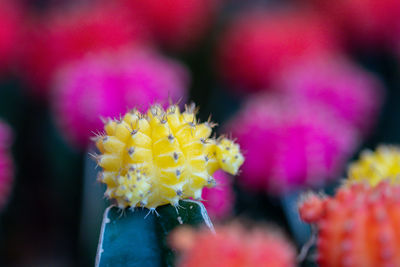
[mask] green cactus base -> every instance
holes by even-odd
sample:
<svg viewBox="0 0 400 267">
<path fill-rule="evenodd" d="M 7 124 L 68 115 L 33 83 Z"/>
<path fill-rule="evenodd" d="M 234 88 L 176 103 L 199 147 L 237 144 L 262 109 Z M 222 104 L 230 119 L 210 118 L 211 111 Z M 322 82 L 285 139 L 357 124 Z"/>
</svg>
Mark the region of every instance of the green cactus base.
<svg viewBox="0 0 400 267">
<path fill-rule="evenodd" d="M 170 205 L 165 205 L 156 209 L 158 216 L 154 213 L 149 213 L 149 209 L 137 208 L 132 211 L 128 209 L 122 211 L 118 208 L 113 206 L 107 208 L 104 214 L 96 260 L 96 267 L 140 266 L 152 267 L 167 266 L 173 266 L 174 257 L 173 252 L 168 248 L 166 238 L 170 231 L 181 224 L 198 225 L 204 225 L 213 230 L 213 226 L 202 203 L 190 200 L 179 201 L 180 207 L 177 209 Z"/>
</svg>

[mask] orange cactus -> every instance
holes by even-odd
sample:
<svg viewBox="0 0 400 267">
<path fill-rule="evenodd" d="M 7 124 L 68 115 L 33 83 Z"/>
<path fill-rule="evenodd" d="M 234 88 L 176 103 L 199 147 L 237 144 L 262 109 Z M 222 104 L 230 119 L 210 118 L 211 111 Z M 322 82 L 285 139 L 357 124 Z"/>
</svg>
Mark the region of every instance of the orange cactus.
<svg viewBox="0 0 400 267">
<path fill-rule="evenodd" d="M 288 267 L 295 266 L 295 251 L 291 244 L 286 241 L 279 233 L 270 229 L 257 228 L 250 231 L 238 224 L 216 227 L 216 234 L 206 229 L 197 231 L 184 227 L 179 229 L 171 235 L 171 242 L 173 247 L 182 253 L 177 265 L 179 267 L 245 267 L 249 266 L 266 267 Z"/>
<path fill-rule="evenodd" d="M 319 266 L 324 267 L 358 266 L 367 267 L 390 266 L 400 266 L 400 227 L 400 186 L 392 186 L 387 182 L 382 182 L 375 187 L 371 187 L 364 183 L 357 183 L 350 186 L 340 188 L 334 197 L 321 198 L 314 196 L 307 197 L 299 206 L 300 215 L 303 220 L 317 225 L 319 232 L 317 245 Z"/>
</svg>

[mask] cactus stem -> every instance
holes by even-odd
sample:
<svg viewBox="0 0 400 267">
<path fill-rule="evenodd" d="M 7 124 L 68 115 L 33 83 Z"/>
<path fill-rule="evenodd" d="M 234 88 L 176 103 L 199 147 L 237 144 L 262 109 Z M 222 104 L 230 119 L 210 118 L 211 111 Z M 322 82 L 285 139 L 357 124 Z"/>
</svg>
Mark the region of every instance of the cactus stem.
<svg viewBox="0 0 400 267">
<path fill-rule="evenodd" d="M 316 244 L 317 239 L 318 229 L 316 225 L 312 223 L 311 228 L 311 233 L 310 238 L 302 247 L 298 256 L 297 257 L 297 261 L 299 264 L 303 262 L 307 257 L 310 250 L 312 246 Z"/>
</svg>

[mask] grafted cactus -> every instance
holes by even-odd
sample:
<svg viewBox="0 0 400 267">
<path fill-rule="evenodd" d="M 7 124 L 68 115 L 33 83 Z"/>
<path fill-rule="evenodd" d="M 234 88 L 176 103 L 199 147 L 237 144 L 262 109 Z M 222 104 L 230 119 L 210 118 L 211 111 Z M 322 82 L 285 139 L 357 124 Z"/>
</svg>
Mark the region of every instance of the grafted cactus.
<svg viewBox="0 0 400 267">
<path fill-rule="evenodd" d="M 203 205 L 196 201 L 183 199 L 191 198 L 195 200 L 201 200 L 203 187 L 214 187 L 215 181 L 212 176 L 216 170 L 221 169 L 231 174 L 236 174 L 244 159 L 237 144 L 225 137 L 215 138 L 211 137 L 213 124 L 211 122 L 199 123 L 196 117 L 195 105 L 186 106 L 186 110 L 181 112 L 178 106 L 172 105 L 166 109 L 154 104 L 145 114 L 133 109 L 118 120 L 106 119 L 105 124 L 105 134 L 99 135 L 94 139 L 101 154 L 95 156 L 98 164 L 103 170 L 100 174 L 98 180 L 107 185 L 105 196 L 114 201 L 117 207 L 107 209 L 104 216 L 97 257 L 97 266 L 159 266 L 162 262 L 164 266 L 173 266 L 173 253 L 167 246 L 165 236 L 179 224 L 204 224 L 212 228 L 211 222 Z M 120 209 L 121 215 L 117 214 Z"/>
</svg>

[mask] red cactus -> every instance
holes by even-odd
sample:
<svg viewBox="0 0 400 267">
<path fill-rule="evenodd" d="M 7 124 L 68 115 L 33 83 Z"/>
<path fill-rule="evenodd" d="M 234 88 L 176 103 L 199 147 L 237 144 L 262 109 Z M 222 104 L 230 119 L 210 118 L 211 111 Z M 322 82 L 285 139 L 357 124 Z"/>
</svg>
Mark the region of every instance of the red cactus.
<svg viewBox="0 0 400 267">
<path fill-rule="evenodd" d="M 250 231 L 237 224 L 232 225 L 217 227 L 215 234 L 206 229 L 197 232 L 187 228 L 182 228 L 173 233 L 171 241 L 174 248 L 182 252 L 182 256 L 178 262 L 177 266 L 182 267 L 245 267 L 249 266 L 268 267 L 286 267 L 295 266 L 295 251 L 291 244 L 281 236 L 279 232 L 273 231 L 270 229 L 257 228 Z"/>
<path fill-rule="evenodd" d="M 15 58 L 17 54 L 17 50 L 16 48 L 20 37 L 22 25 L 21 19 L 22 15 L 21 8 L 16 5 L 16 1 L 12 1 L 0 0 L 0 71 L 3 72 L 10 68 L 11 63 Z"/>
<path fill-rule="evenodd" d="M 117 5 L 109 4 L 101 4 L 94 7 L 59 11 L 52 13 L 48 17 L 37 20 L 33 19 L 30 23 L 31 27 L 27 29 L 26 38 L 22 43 L 20 58 L 20 68 L 33 95 L 42 99 L 47 98 L 49 94 L 50 84 L 57 70 L 61 67 L 73 60 L 80 59 L 89 53 L 107 51 L 114 51 L 127 46 L 147 41 L 146 32 L 138 21 L 135 25 L 131 16 L 124 9 Z"/>
<path fill-rule="evenodd" d="M 190 48 L 199 42 L 206 32 L 214 19 L 217 8 L 218 9 L 220 0 L 165 0 L 161 1 L 157 0 L 148 0 L 144 1 L 130 0 L 120 0 L 131 12 L 142 17 L 144 23 L 149 26 L 150 31 L 156 40 L 169 49 L 181 51 Z"/>
<path fill-rule="evenodd" d="M 376 187 L 370 187 L 365 184 L 354 184 L 348 187 L 341 187 L 335 196 L 317 200 L 315 196 L 307 198 L 299 206 L 302 219 L 310 223 L 316 223 L 319 229 L 317 246 L 318 252 L 318 262 L 321 267 L 358 266 L 368 267 L 391 266 L 400 266 L 400 227 L 400 186 L 390 186 L 387 182 L 382 182 Z"/>
<path fill-rule="evenodd" d="M 274 77 L 278 75 L 287 68 L 306 58 L 311 58 L 318 57 L 322 54 L 330 53 L 339 49 L 338 39 L 334 31 L 329 25 L 316 14 L 308 12 L 297 12 L 249 12 L 234 20 L 219 42 L 218 53 L 218 70 L 225 80 L 233 85 L 239 90 L 247 92 L 257 91 L 267 88 L 271 83 Z"/>
</svg>

